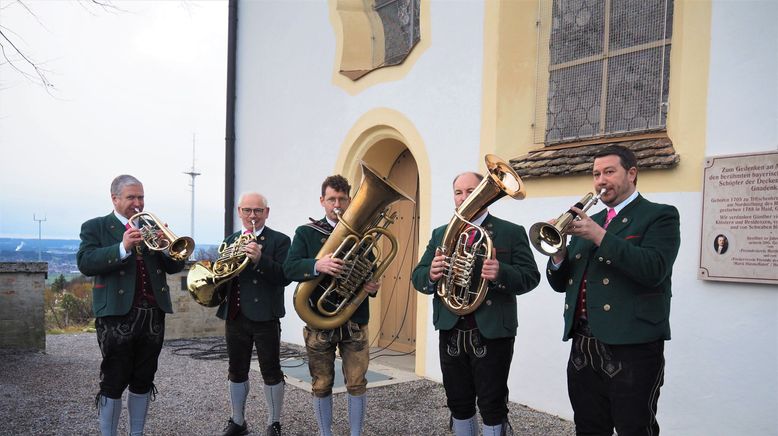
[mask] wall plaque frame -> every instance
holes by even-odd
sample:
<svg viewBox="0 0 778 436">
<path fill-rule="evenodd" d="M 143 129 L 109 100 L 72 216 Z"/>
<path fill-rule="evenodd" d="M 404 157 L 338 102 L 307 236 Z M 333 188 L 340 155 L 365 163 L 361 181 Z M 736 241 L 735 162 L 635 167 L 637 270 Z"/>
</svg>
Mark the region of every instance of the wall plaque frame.
<svg viewBox="0 0 778 436">
<path fill-rule="evenodd" d="M 702 216 L 698 278 L 705 280 L 778 284 L 778 152 L 765 152 L 707 157 L 704 170 Z"/>
</svg>

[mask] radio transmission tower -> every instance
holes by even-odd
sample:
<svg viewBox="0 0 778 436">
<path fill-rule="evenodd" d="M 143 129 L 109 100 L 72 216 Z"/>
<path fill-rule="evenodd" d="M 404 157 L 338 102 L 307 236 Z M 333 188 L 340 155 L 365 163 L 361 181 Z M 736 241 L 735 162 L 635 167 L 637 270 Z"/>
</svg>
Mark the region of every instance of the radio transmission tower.
<svg viewBox="0 0 778 436">
<path fill-rule="evenodd" d="M 45 214 L 43 218 L 37 218 L 35 214 L 34 213 L 33 220 L 38 223 L 39 242 L 38 243 L 38 261 L 41 262 L 42 260 L 41 250 L 42 246 L 41 232 L 41 228 L 42 222 L 48 221 L 47 220 Z"/>
<path fill-rule="evenodd" d="M 192 165 L 190 170 L 184 173 L 191 177 L 190 185 L 191 191 L 191 202 L 190 225 L 190 237 L 195 238 L 195 227 L 194 223 L 195 207 L 195 178 L 202 174 L 195 171 L 195 134 L 193 134 L 193 140 L 192 144 L 193 148 Z"/>
</svg>

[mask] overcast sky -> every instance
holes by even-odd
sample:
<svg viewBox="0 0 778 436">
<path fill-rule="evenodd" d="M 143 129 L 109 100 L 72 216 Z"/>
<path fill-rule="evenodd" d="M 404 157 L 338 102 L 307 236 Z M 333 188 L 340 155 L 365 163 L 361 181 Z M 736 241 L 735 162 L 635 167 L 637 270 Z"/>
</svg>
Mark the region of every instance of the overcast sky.
<svg viewBox="0 0 778 436">
<path fill-rule="evenodd" d="M 81 222 L 112 211 L 109 187 L 114 176 L 128 172 L 143 181 L 146 196 L 145 209 L 156 214 L 179 236 L 190 235 L 190 177 L 182 173 L 191 169 L 193 133 L 196 139 L 195 169 L 203 175 L 196 178 L 195 241 L 212 244 L 220 242 L 223 233 L 227 2 L 182 0 L 160 1 L 109 1 L 120 10 L 103 9 L 85 0 L 23 0 L 34 16 L 14 1 L 0 0 L 0 27 L 24 53 L 42 65 L 54 87 L 48 92 L 0 59 L 0 237 L 38 237 L 38 226 L 32 215 L 47 218 L 42 227 L 43 238 L 78 239 Z M 14 57 L 21 68 L 24 62 Z"/>
</svg>

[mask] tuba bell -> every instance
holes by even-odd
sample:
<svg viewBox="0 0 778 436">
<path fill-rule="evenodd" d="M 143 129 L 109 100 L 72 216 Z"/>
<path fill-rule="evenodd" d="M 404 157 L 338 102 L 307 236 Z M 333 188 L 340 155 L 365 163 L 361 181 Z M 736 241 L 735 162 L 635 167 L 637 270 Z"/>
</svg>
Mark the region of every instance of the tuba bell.
<svg viewBox="0 0 778 436">
<path fill-rule="evenodd" d="M 474 312 L 485 299 L 488 288 L 488 281 L 482 278 L 475 289 L 471 289 L 472 279 L 477 269 L 476 260 L 490 257 L 494 246 L 491 237 L 485 229 L 471 222 L 473 218 L 477 217 L 493 203 L 506 195 L 519 200 L 525 198 L 526 194 L 524 185 L 517 173 L 503 159 L 491 154 L 486 154 L 485 161 L 488 171 L 485 177 L 461 205 L 457 208 L 444 233 L 439 251 L 446 256 L 447 269 L 437 286 L 437 294 L 445 306 L 452 312 L 460 316 Z"/>
<path fill-rule="evenodd" d="M 571 209 L 558 217 L 554 225 L 544 222 L 535 223 L 530 229 L 529 234 L 529 240 L 535 249 L 548 256 L 553 256 L 566 246 L 567 235 L 566 228 L 574 219 L 578 218 L 578 214 Z M 601 196 L 607 191 L 604 187 L 596 196 L 591 192 L 587 193 L 575 206 L 585 212 L 592 206 L 598 203 Z"/>
<path fill-rule="evenodd" d="M 395 221 L 397 214 L 387 215 L 389 205 L 401 199 L 414 200 L 361 161 L 363 175 L 361 183 L 348 209 L 339 218 L 339 222 L 317 254 L 316 259 L 333 252 L 332 257 L 342 259 L 344 263 L 343 273 L 334 277 L 322 273 L 313 280 L 301 282 L 297 287 L 294 294 L 294 307 L 300 318 L 313 328 L 326 330 L 336 328 L 346 323 L 367 296 L 367 291 L 363 289 L 365 282 L 381 276 L 397 253 L 397 239 L 386 229 Z M 383 254 L 378 242 L 383 235 L 392 244 L 389 253 Z"/>
<path fill-rule="evenodd" d="M 178 237 L 171 231 L 167 227 L 156 215 L 148 212 L 142 212 L 135 208 L 137 213 L 129 219 L 130 226 L 136 228 L 140 231 L 144 242 L 150 250 L 159 251 L 163 251 L 167 250 L 170 257 L 177 261 L 185 260 L 193 253 L 195 246 L 194 240 L 190 237 Z M 138 225 L 134 224 L 137 219 Z"/>
<path fill-rule="evenodd" d="M 251 261 L 244 251 L 246 245 L 256 240 L 254 232 L 239 235 L 237 239 L 228 245 L 223 241 L 218 249 L 219 256 L 216 261 L 200 261 L 194 264 L 187 275 L 187 289 L 196 302 L 206 307 L 217 307 L 226 299 L 227 289 L 225 285 L 238 275 Z"/>
</svg>

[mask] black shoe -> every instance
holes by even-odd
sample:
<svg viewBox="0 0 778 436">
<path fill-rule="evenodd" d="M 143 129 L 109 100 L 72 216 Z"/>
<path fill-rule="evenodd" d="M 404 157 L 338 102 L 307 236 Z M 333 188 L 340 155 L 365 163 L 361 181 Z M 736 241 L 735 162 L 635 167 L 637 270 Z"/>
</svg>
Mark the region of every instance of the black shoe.
<svg viewBox="0 0 778 436">
<path fill-rule="evenodd" d="M 282 435 L 281 430 L 281 426 L 279 422 L 275 422 L 267 427 L 267 436 L 280 436 Z"/>
<path fill-rule="evenodd" d="M 236 424 L 231 417 L 225 427 L 221 436 L 240 436 L 248 434 L 247 422 L 245 422 L 241 425 Z"/>
</svg>

